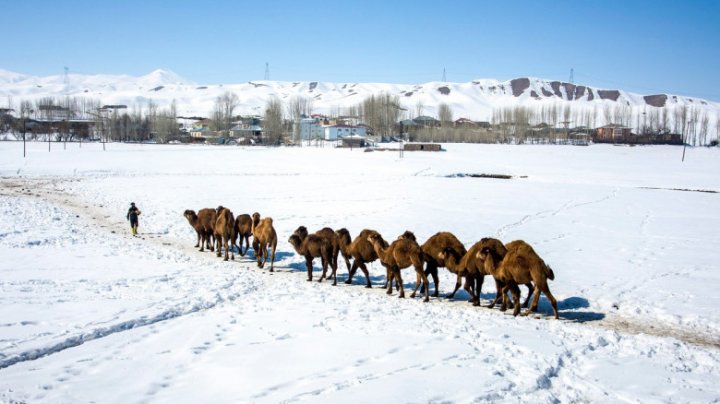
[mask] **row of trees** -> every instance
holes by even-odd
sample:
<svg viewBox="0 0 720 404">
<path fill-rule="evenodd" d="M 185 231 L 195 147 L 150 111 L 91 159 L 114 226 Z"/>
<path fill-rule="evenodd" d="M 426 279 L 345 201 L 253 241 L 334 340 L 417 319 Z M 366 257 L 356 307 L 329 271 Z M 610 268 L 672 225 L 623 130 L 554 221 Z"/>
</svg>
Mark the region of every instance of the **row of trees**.
<svg viewBox="0 0 720 404">
<path fill-rule="evenodd" d="M 640 134 L 676 133 L 682 135 L 688 143 L 695 145 L 708 144 L 720 135 L 720 116 L 716 116 L 714 122 L 706 107 L 691 105 L 668 105 L 664 107 L 632 107 L 626 104 L 573 105 L 566 103 L 544 104 L 538 107 L 515 106 L 494 108 L 491 120 L 493 131 L 453 127 L 453 111 L 449 105 L 442 103 L 437 108 L 438 128 L 397 128 L 399 120 L 412 114 L 400 103 L 400 96 L 383 93 L 369 96 L 361 102 L 342 111 L 344 115 L 353 116 L 368 126 L 374 135 L 388 137 L 404 132 L 409 133 L 415 141 L 495 141 L 512 138 L 520 141 L 536 136 L 539 123 L 554 128 L 595 128 L 599 124 L 611 123 L 634 128 Z M 49 132 L 58 140 L 72 140 L 78 136 L 97 137 L 107 140 L 134 141 L 154 140 L 164 142 L 179 135 L 177 108 L 174 99 L 169 107 L 161 108 L 152 100 L 131 106 L 104 106 L 96 99 L 81 97 L 44 97 L 31 102 L 23 99 L 15 109 L 11 99 L 7 107 L 16 111 L 15 118 L 5 114 L 0 122 L 0 131 L 22 131 L 21 121 L 31 119 L 55 124 L 39 128 Z M 286 136 L 299 140 L 300 119 L 311 114 L 314 105 L 311 98 L 296 96 L 285 103 L 274 97 L 268 100 L 263 111 L 264 136 L 266 143 L 279 144 Z M 216 131 L 229 131 L 238 119 L 236 111 L 240 105 L 238 95 L 229 91 L 215 98 L 211 119 Z M 70 123 L 75 120 L 88 120 L 97 122 L 95 134 L 78 133 Z M 416 116 L 423 114 L 425 106 L 419 102 L 416 106 Z M 39 131 L 29 133 L 30 138 L 38 137 Z"/>
</svg>

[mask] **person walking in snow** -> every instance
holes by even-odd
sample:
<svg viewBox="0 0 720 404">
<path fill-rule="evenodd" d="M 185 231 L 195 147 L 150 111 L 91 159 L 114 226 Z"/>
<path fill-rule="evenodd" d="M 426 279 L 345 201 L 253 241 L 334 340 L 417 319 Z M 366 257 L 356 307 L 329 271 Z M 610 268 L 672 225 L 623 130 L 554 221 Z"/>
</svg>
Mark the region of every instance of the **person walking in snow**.
<svg viewBox="0 0 720 404">
<path fill-rule="evenodd" d="M 131 202 L 131 205 L 129 209 L 127 214 L 127 218 L 130 222 L 132 234 L 135 237 L 138 233 L 137 229 L 139 224 L 138 218 L 141 213 L 141 211 L 136 207 L 134 202 Z"/>
</svg>

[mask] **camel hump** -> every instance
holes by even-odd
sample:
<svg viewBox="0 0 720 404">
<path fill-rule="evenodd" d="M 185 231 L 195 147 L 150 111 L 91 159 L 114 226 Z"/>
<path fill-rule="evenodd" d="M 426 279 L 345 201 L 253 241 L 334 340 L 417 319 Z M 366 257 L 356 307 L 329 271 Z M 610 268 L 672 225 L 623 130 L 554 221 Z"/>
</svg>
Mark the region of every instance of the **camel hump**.
<svg viewBox="0 0 720 404">
<path fill-rule="evenodd" d="M 267 217 L 264 220 L 268 223 L 270 224 L 268 225 L 273 225 L 273 221 L 272 217 Z"/>
</svg>

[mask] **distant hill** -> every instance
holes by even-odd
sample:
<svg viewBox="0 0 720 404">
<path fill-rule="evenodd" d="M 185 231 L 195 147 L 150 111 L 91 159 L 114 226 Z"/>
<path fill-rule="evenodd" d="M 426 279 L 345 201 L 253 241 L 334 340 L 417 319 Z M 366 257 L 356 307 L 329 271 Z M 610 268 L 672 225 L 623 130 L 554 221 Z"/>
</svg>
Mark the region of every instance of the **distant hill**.
<svg viewBox="0 0 720 404">
<path fill-rule="evenodd" d="M 688 132 L 705 129 L 711 139 L 717 137 L 720 115 L 720 103 L 693 97 L 668 94 L 637 94 L 618 89 L 599 88 L 566 82 L 527 77 L 504 81 L 481 79 L 465 83 L 433 82 L 416 84 L 255 81 L 237 84 L 199 84 L 186 79 L 167 69 L 158 69 L 144 76 L 68 74 L 67 81 L 63 75 L 40 77 L 0 70 L 0 99 L 11 98 L 14 103 L 24 100 L 36 100 L 43 97 L 85 97 L 99 100 L 102 104 L 124 104 L 131 108 L 144 108 L 150 100 L 163 109 L 175 101 L 178 115 L 191 116 L 210 116 L 216 97 L 227 91 L 235 93 L 239 99 L 238 114 L 260 116 L 269 97 L 277 97 L 284 102 L 298 95 L 312 99 L 314 112 L 328 114 L 343 114 L 346 108 L 357 105 L 370 94 L 388 93 L 399 97 L 401 106 L 406 110 L 406 118 L 421 115 L 437 116 L 438 104 L 445 103 L 450 106 L 456 119 L 462 117 L 480 121 L 493 121 L 493 114 L 523 106 L 539 120 L 550 123 L 569 121 L 571 126 L 600 126 L 610 123 L 622 124 L 636 129 L 654 123 L 681 132 L 683 119 Z"/>
</svg>

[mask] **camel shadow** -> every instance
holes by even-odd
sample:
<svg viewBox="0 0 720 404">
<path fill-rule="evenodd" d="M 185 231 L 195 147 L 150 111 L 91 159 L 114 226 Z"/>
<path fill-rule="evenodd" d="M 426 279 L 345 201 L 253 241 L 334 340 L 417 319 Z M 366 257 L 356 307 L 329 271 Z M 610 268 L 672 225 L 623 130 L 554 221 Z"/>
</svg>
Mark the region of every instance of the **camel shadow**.
<svg viewBox="0 0 720 404">
<path fill-rule="evenodd" d="M 285 252 L 276 250 L 275 256 L 275 260 L 276 262 L 282 259 L 295 255 L 295 254 L 289 252 Z M 255 252 L 251 247 L 250 249 L 246 251 L 244 257 L 246 257 L 255 260 L 256 258 Z M 237 249 L 235 250 L 236 254 L 239 254 L 239 251 Z"/>
</svg>

